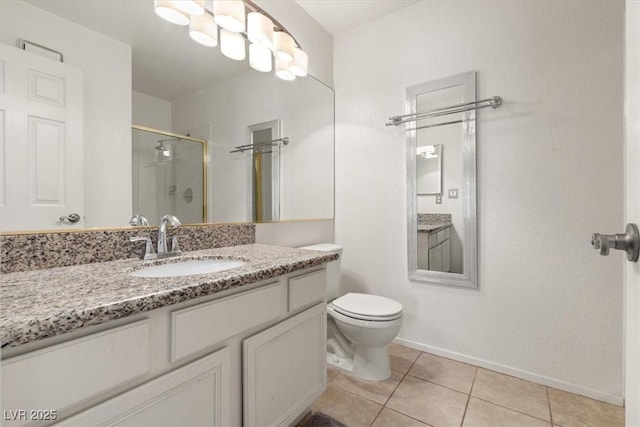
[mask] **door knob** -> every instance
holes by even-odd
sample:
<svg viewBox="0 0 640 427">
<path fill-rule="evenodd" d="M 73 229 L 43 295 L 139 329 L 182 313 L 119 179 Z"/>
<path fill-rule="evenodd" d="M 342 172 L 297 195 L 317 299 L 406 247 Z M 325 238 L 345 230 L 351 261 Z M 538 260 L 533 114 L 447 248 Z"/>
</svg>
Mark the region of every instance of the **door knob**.
<svg viewBox="0 0 640 427">
<path fill-rule="evenodd" d="M 75 213 L 72 213 L 67 216 L 62 216 L 59 218 L 59 222 L 64 223 L 68 223 L 73 224 L 77 223 L 80 219 L 81 218 L 79 214 Z"/>
<path fill-rule="evenodd" d="M 629 222 L 626 227 L 626 234 L 621 234 L 607 235 L 596 233 L 592 235 L 591 243 L 593 248 L 599 250 L 601 255 L 606 256 L 609 254 L 609 250 L 612 249 L 624 250 L 627 254 L 627 259 L 632 262 L 637 262 L 640 254 L 640 234 L 637 225 Z"/>
</svg>

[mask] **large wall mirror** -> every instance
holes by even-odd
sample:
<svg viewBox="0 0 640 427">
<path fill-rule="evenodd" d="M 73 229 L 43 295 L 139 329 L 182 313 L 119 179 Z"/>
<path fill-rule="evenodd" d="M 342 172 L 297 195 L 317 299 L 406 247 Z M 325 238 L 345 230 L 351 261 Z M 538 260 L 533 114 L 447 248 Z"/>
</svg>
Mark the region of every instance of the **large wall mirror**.
<svg viewBox="0 0 640 427">
<path fill-rule="evenodd" d="M 467 287 L 477 287 L 476 234 L 476 159 L 475 110 L 454 113 L 436 114 L 407 125 L 408 271 L 411 280 Z M 407 90 L 408 113 L 428 112 L 475 101 L 475 72 L 468 72 L 410 87 Z"/>
<path fill-rule="evenodd" d="M 154 13 L 154 0 L 121 1 L 103 0 L 3 0 L 0 18 L 2 113 L 0 117 L 0 145 L 3 151 L 0 175 L 0 232 L 125 227 L 136 213 L 144 216 L 155 226 L 156 218 L 172 208 L 183 224 L 326 219 L 334 217 L 334 91 L 310 75 L 291 82 L 278 79 L 273 73 L 261 73 L 249 68 L 249 61 L 234 61 L 222 55 L 219 48 L 204 47 L 190 39 L 188 29 L 166 22 Z M 186 167 L 193 176 L 207 174 L 207 182 L 182 184 L 173 167 L 194 154 L 193 165 L 206 165 L 207 171 Z M 157 136 L 146 135 L 148 152 L 142 152 L 131 125 L 155 130 Z M 8 102 L 25 96 L 33 109 L 18 117 L 19 108 Z M 278 138 L 268 149 L 252 147 Z M 156 157 L 166 153 L 172 158 L 167 163 Z M 18 38 L 33 42 L 16 48 Z M 257 129 L 256 125 L 276 123 L 268 129 Z M 38 43 L 61 54 L 36 47 Z M 207 158 L 197 160 L 196 150 Z M 13 94 L 18 88 L 28 92 Z M 20 121 L 21 128 L 11 127 Z"/>
</svg>

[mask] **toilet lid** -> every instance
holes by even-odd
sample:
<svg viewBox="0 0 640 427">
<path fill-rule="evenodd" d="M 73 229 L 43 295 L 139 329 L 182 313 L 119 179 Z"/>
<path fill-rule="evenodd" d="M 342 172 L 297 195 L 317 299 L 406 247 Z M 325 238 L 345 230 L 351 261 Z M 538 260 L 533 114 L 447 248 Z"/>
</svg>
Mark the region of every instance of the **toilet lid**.
<svg viewBox="0 0 640 427">
<path fill-rule="evenodd" d="M 375 295 L 355 293 L 349 293 L 333 301 L 333 306 L 336 311 L 351 317 L 368 318 L 375 318 L 380 320 L 396 318 L 401 314 L 403 308 L 401 304 L 391 299 L 384 297 Z"/>
</svg>

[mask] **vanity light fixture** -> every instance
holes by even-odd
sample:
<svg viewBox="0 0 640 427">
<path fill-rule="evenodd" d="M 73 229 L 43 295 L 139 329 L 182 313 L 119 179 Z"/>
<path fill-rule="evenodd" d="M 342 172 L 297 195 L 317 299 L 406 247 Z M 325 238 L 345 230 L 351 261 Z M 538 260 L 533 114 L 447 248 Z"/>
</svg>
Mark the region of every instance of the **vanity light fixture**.
<svg viewBox="0 0 640 427">
<path fill-rule="evenodd" d="M 205 13 L 196 17 L 192 15 L 189 30 L 190 37 L 195 41 L 205 46 L 214 47 L 218 45 L 218 35 L 217 26 L 213 17 L 210 13 Z"/>
<path fill-rule="evenodd" d="M 177 9 L 185 13 L 185 14 L 199 16 L 204 14 L 205 12 L 204 4 L 204 0 L 173 0 L 172 2 Z"/>
<path fill-rule="evenodd" d="M 214 0 L 213 5 L 213 12 L 216 23 L 221 27 L 229 31 L 235 32 L 237 33 L 244 32 L 246 27 L 245 22 L 245 7 L 242 0 Z"/>
<path fill-rule="evenodd" d="M 155 13 L 164 19 L 174 24 L 184 26 L 189 25 L 190 20 L 187 14 L 182 11 L 176 6 L 175 2 L 168 0 L 154 0 L 154 5 Z"/>
<path fill-rule="evenodd" d="M 252 68 L 261 72 L 268 72 L 274 69 L 272 55 L 275 59 L 276 76 L 287 81 L 295 80 L 297 76 L 307 76 L 308 56 L 280 23 L 250 0 L 212 0 L 174 0 L 154 0 L 155 13 L 172 23 L 180 25 L 189 25 L 189 34 L 192 39 L 201 44 L 212 47 L 220 44 L 221 53 L 233 60 L 241 61 L 246 58 L 245 38 L 250 41 L 249 52 L 249 63 Z M 221 27 L 219 35 L 217 26 Z"/>
</svg>

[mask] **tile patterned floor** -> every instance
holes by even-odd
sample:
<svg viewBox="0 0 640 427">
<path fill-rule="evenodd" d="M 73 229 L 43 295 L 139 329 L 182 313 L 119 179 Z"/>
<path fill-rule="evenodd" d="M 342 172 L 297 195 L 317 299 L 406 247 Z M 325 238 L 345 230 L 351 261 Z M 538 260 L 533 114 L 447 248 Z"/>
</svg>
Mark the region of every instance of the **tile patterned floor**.
<svg viewBox="0 0 640 427">
<path fill-rule="evenodd" d="M 330 368 L 328 374 L 328 389 L 312 406 L 312 411 L 320 411 L 351 427 L 369 426 L 380 427 L 460 426 L 469 427 L 624 427 L 624 409 L 619 407 L 462 363 L 397 345 L 392 343 L 389 349 L 392 369 L 392 378 L 382 382 L 372 382 L 357 379 Z"/>
</svg>

